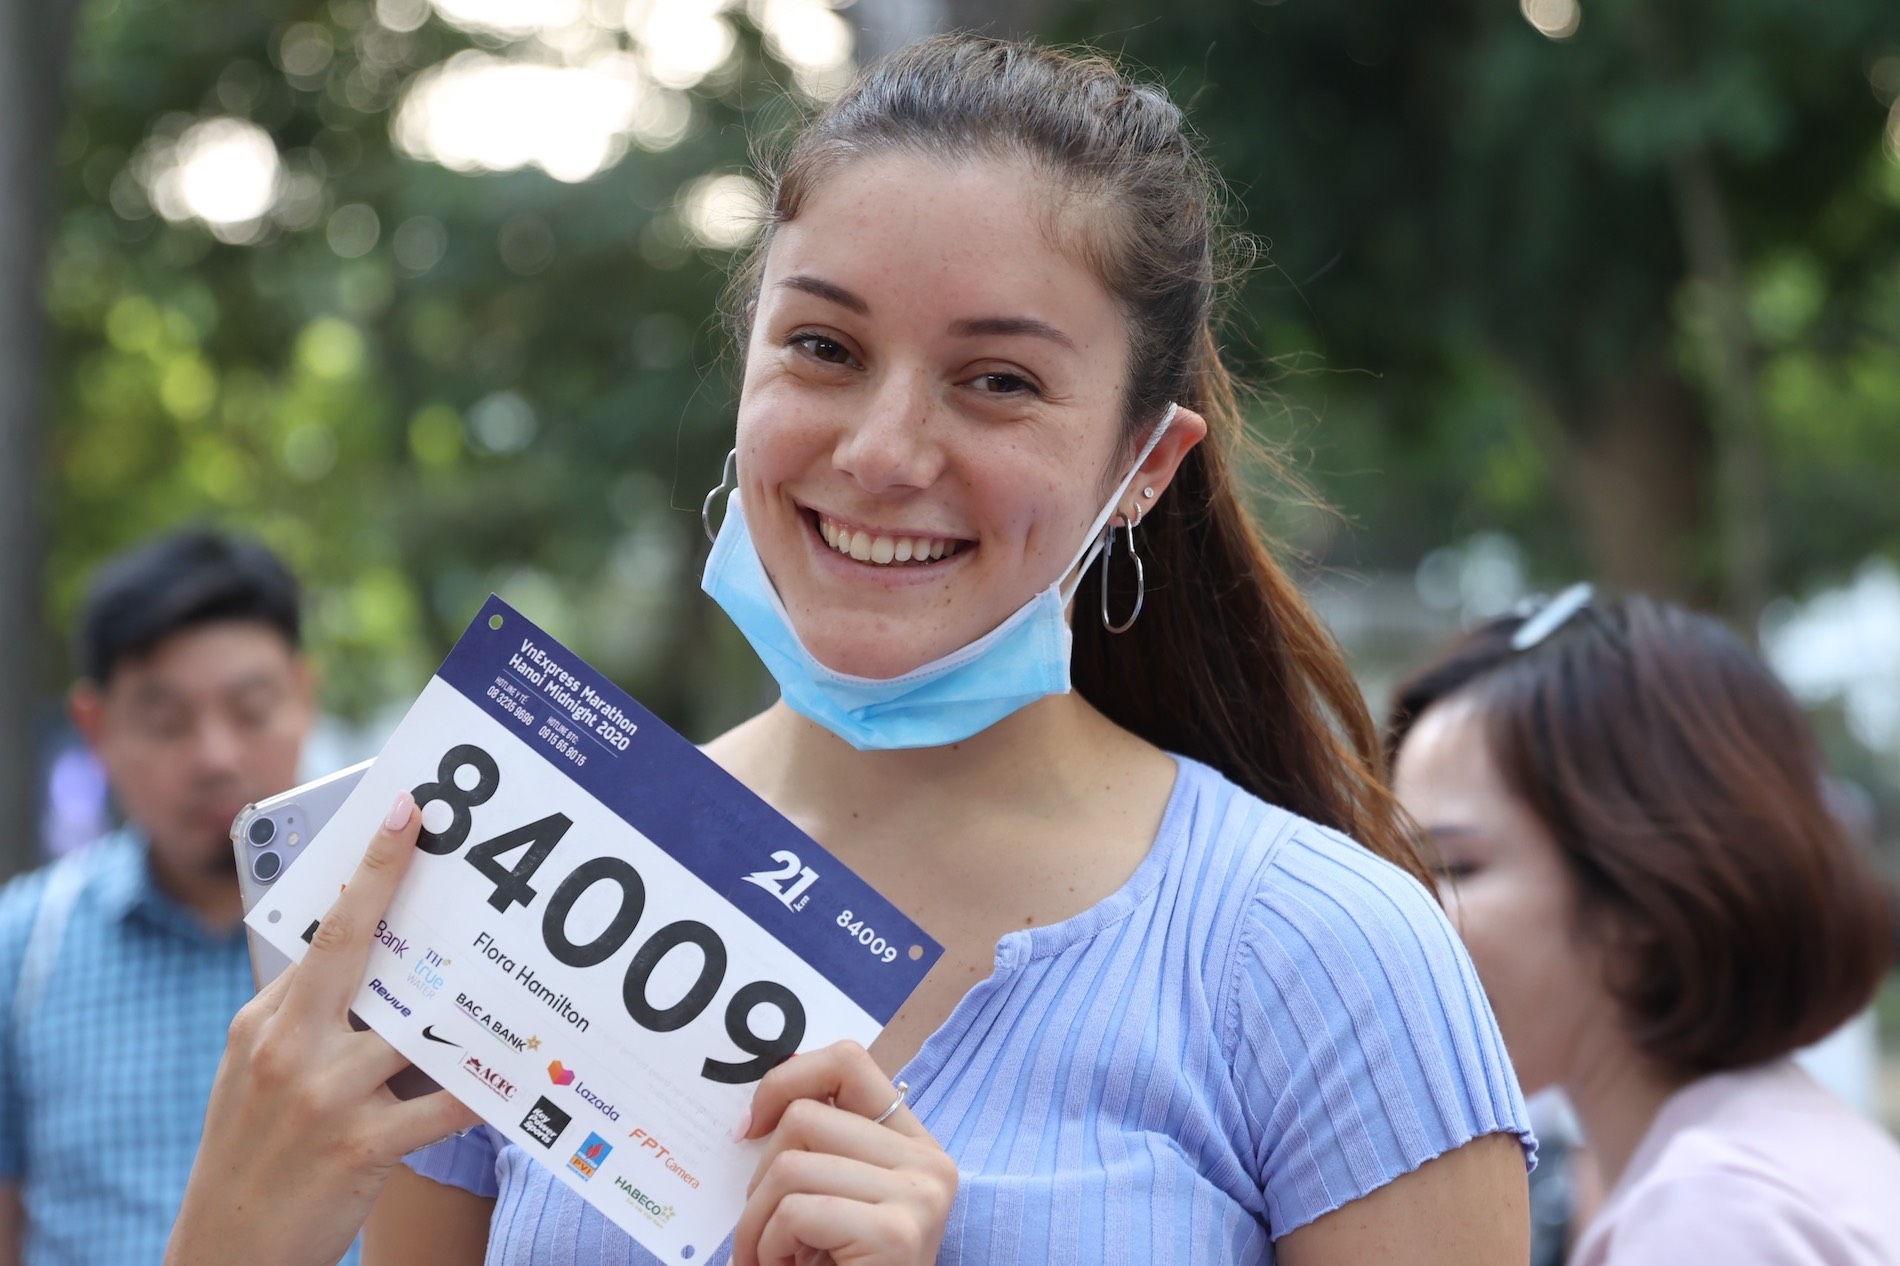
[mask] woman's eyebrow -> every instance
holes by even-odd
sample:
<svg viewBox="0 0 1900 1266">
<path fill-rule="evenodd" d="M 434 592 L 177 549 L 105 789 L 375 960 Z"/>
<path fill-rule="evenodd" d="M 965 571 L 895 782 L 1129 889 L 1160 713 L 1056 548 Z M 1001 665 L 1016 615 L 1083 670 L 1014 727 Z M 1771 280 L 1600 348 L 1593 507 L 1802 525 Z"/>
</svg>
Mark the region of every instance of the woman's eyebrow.
<svg viewBox="0 0 1900 1266">
<path fill-rule="evenodd" d="M 1059 329 L 1048 323 L 1034 318 L 1020 317 L 988 317 L 958 320 L 951 327 L 953 333 L 959 336 L 986 335 L 1027 335 L 1047 339 L 1071 350 L 1076 349 L 1073 340 Z"/>
<path fill-rule="evenodd" d="M 787 277 L 778 282 L 778 286 L 808 294 L 835 304 L 859 315 L 869 316 L 870 310 L 868 303 L 857 295 L 833 283 L 815 277 L 800 274 Z"/>
</svg>

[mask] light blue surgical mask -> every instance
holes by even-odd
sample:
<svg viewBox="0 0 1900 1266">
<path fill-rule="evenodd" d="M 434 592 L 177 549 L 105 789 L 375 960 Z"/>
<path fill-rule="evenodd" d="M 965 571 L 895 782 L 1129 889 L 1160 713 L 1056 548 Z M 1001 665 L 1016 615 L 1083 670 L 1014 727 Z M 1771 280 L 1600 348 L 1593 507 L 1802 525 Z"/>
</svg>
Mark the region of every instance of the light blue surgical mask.
<svg viewBox="0 0 1900 1266">
<path fill-rule="evenodd" d="M 731 497 L 702 579 L 702 587 L 737 625 L 778 683 L 786 705 L 863 751 L 942 746 L 968 739 L 1023 707 L 1048 695 L 1069 693 L 1072 637 L 1066 613 L 1079 581 L 1103 545 L 1105 528 L 1140 467 L 1169 428 L 1178 407 L 1171 403 L 1127 474 L 1092 523 L 1069 567 L 1001 624 L 974 642 L 909 672 L 889 679 L 865 678 L 833 670 L 817 660 L 802 644 L 755 548 L 736 488 Z"/>
</svg>

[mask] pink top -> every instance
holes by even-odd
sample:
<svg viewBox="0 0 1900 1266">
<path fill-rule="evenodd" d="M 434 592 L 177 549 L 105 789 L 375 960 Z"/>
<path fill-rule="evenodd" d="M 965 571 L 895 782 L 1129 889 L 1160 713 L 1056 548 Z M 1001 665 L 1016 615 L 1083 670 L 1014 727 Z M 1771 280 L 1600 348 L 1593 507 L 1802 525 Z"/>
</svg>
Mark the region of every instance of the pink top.
<svg viewBox="0 0 1900 1266">
<path fill-rule="evenodd" d="M 1824 1090 L 1796 1065 L 1784 1059 L 1752 1069 L 1706 1076 L 1672 1095 L 1648 1130 L 1629 1165 L 1578 1244 L 1571 1266 L 1893 1266 L 1900 1262 L 1900 1148 L 1888 1134 Z"/>
</svg>

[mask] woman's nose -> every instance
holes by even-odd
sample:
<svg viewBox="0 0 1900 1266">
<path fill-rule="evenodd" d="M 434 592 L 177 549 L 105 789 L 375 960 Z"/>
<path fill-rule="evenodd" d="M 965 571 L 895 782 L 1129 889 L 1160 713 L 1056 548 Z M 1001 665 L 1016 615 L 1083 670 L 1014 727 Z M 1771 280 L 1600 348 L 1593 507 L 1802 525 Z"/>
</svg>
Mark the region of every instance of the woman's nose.
<svg viewBox="0 0 1900 1266">
<path fill-rule="evenodd" d="M 854 480 L 868 493 L 877 495 L 921 489 L 932 485 L 943 469 L 943 455 L 938 436 L 932 433 L 936 401 L 930 381 L 922 373 L 889 375 L 868 401 L 868 407 L 846 428 L 834 451 L 834 467 Z"/>
</svg>

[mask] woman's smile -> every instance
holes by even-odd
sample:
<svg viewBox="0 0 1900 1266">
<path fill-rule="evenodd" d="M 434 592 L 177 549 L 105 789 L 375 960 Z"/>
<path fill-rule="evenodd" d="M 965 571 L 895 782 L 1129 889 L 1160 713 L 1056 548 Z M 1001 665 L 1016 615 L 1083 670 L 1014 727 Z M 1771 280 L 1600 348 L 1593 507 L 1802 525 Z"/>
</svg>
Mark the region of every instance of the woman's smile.
<svg viewBox="0 0 1900 1266">
<path fill-rule="evenodd" d="M 877 524 L 840 516 L 798 505 L 798 513 L 815 565 L 824 574 L 851 583 L 884 586 L 935 583 L 960 570 L 973 559 L 978 549 L 974 540 L 913 527 Z"/>
<path fill-rule="evenodd" d="M 820 535 L 833 550 L 858 562 L 880 566 L 905 565 L 921 567 L 952 557 L 974 543 L 957 537 L 897 527 L 880 527 L 856 522 L 816 511 L 808 511 Z"/>
</svg>

